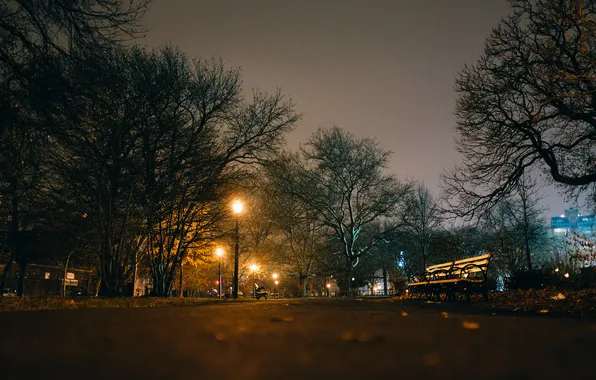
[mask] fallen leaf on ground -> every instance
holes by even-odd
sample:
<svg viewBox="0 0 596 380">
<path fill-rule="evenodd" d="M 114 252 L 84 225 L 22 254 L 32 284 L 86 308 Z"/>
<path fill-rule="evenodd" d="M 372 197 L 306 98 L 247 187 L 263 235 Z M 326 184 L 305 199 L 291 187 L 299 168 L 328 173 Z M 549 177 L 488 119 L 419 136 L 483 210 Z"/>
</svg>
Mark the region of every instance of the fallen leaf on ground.
<svg viewBox="0 0 596 380">
<path fill-rule="evenodd" d="M 478 324 L 480 323 L 469 321 L 463 321 L 463 324 L 462 324 L 465 329 L 472 329 L 470 330 L 478 329 L 480 325 Z"/>
<path fill-rule="evenodd" d="M 450 317 L 448 316 L 450 315 L 446 312 L 441 312 L 441 317 L 446 318 Z"/>
<path fill-rule="evenodd" d="M 272 322 L 285 322 L 287 323 L 292 322 L 294 321 L 294 317 L 290 316 L 285 316 L 287 317 L 273 317 L 269 320 Z"/>
<path fill-rule="evenodd" d="M 556 296 L 550 297 L 554 300 L 562 300 L 566 299 L 566 296 L 561 293 L 559 293 Z"/>
<path fill-rule="evenodd" d="M 350 331 L 346 331 L 341 334 L 340 337 L 343 341 L 355 342 L 357 341 L 356 336 L 354 333 Z"/>
<path fill-rule="evenodd" d="M 441 359 L 440 355 L 437 353 L 430 353 L 425 355 L 423 360 L 424 360 L 425 365 L 432 366 L 438 365 L 440 363 Z"/>
<path fill-rule="evenodd" d="M 225 333 L 223 333 L 219 332 L 221 333 L 216 333 L 215 336 L 216 340 L 220 341 L 224 341 L 226 338 L 226 337 Z"/>
<path fill-rule="evenodd" d="M 357 334 L 351 331 L 344 331 L 340 336 L 341 340 L 353 343 L 381 342 L 385 341 L 385 337 L 381 335 L 375 335 L 370 333 L 364 332 Z"/>
<path fill-rule="evenodd" d="M 408 313 L 404 311 L 402 311 L 401 314 L 402 317 L 404 317 L 408 315 Z"/>
</svg>

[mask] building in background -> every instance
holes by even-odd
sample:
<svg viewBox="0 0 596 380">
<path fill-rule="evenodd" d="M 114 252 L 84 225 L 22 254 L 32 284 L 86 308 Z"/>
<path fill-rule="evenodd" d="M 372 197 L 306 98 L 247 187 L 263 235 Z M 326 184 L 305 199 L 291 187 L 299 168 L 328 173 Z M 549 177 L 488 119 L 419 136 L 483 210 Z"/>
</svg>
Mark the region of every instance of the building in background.
<svg viewBox="0 0 596 380">
<path fill-rule="evenodd" d="M 65 274 L 63 267 L 31 263 L 27 265 L 24 283 L 24 295 L 31 297 L 43 297 L 60 296 L 65 289 L 66 291 L 66 296 L 90 296 L 95 295 L 97 286 L 97 275 L 95 270 L 84 268 L 69 268 Z M 20 275 L 19 270 L 19 265 L 14 261 L 8 274 L 5 288 L 2 293 L 6 292 L 10 294 L 15 292 L 17 288 Z M 4 270 L 4 264 L 0 264 L 0 271 Z"/>
<path fill-rule="evenodd" d="M 584 215 L 579 213 L 577 209 L 566 209 L 564 214 L 560 216 L 551 218 L 551 230 L 555 246 L 554 253 L 554 258 L 557 263 L 566 263 L 582 271 L 586 268 L 591 268 L 596 266 L 596 228 L 595 224 L 596 220 L 595 215 Z"/>
<path fill-rule="evenodd" d="M 592 236 L 594 232 L 595 222 L 595 215 L 582 215 L 576 208 L 565 209 L 565 213 L 559 216 L 551 217 L 551 230 L 553 234 L 567 236 L 571 233 L 587 236 Z"/>
</svg>

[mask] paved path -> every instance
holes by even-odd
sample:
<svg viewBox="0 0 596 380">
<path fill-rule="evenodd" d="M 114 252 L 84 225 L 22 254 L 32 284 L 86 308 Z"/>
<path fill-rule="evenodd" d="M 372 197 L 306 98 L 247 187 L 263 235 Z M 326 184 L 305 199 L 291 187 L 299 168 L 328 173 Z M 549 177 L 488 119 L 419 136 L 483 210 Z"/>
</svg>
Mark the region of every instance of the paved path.
<svg viewBox="0 0 596 380">
<path fill-rule="evenodd" d="M 466 308 L 455 305 L 326 299 L 314 300 L 272 300 L 253 303 L 137 309 L 99 309 L 0 313 L 0 323 L 3 328 L 0 340 L 0 368 L 3 379 L 246 379 L 370 379 L 382 375 L 383 379 L 516 378 L 561 379 L 596 379 L 596 321 L 539 317 L 519 317 L 472 313 Z"/>
</svg>

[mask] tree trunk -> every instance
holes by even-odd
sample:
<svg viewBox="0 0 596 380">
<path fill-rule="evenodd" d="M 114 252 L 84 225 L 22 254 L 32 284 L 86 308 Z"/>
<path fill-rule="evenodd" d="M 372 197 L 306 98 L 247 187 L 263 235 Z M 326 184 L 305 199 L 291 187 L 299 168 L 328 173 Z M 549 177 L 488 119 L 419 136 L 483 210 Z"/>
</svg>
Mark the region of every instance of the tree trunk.
<svg viewBox="0 0 596 380">
<path fill-rule="evenodd" d="M 67 281 L 67 276 L 69 263 L 70 255 L 69 255 L 66 260 L 65 262 L 63 279 L 62 296 L 65 297 L 66 297 L 66 293 L 67 287 L 66 283 Z"/>
<path fill-rule="evenodd" d="M 102 277 L 98 272 L 98 277 L 97 281 L 95 285 L 95 292 L 94 296 L 97 297 L 98 297 L 100 293 L 101 284 L 103 281 L 102 282 Z"/>
<path fill-rule="evenodd" d="M 180 265 L 180 270 L 179 287 L 179 297 L 182 298 L 183 298 L 183 267 L 184 266 Z"/>
<path fill-rule="evenodd" d="M 299 279 L 297 291 L 300 298 L 304 298 L 306 293 L 306 288 L 304 284 L 304 277 L 302 273 L 299 273 L 299 276 L 298 281 Z"/>
<path fill-rule="evenodd" d="M 527 259 L 528 271 L 532 271 L 532 266 L 531 253 L 529 244 L 529 240 L 526 236 L 525 242 L 526 258 Z"/>
<path fill-rule="evenodd" d="M 137 277 L 138 251 L 135 252 L 134 262 L 133 277 L 132 284 L 133 282 L 132 291 L 132 297 L 134 298 L 136 295 L 136 285 Z"/>
<path fill-rule="evenodd" d="M 344 281 L 345 283 L 345 290 L 341 292 L 344 296 L 348 296 L 352 295 L 352 290 L 353 292 L 352 285 L 352 279 L 354 271 L 353 261 L 350 259 L 348 259 L 348 267 L 347 274 Z"/>
<path fill-rule="evenodd" d="M 386 296 L 388 296 L 388 282 L 387 269 L 385 268 L 383 268 L 383 276 L 384 294 Z"/>
<path fill-rule="evenodd" d="M 172 286 L 173 281 L 176 278 L 167 273 L 163 273 L 158 270 L 152 270 L 153 286 L 153 296 L 160 297 L 167 297 L 171 296 Z"/>
<path fill-rule="evenodd" d="M 302 296 L 303 298 L 307 298 L 308 297 L 308 293 L 307 286 L 306 276 L 301 276 L 302 292 Z"/>
<path fill-rule="evenodd" d="M 98 295 L 102 297 L 116 297 L 121 296 L 120 292 L 104 278 L 100 283 Z"/>
<path fill-rule="evenodd" d="M 10 249 L 10 256 L 5 267 L 3 272 L 2 277 L 0 284 L 0 292 L 3 292 L 8 276 L 11 271 L 13 261 L 15 261 L 19 255 L 19 248 L 20 244 L 18 240 L 19 225 L 18 202 L 15 195 L 16 191 L 13 194 L 11 213 L 10 233 L 8 237 L 9 241 Z"/>
<path fill-rule="evenodd" d="M 0 292 L 2 292 L 6 286 L 7 280 L 12 268 L 12 264 L 15 258 L 15 250 L 11 250 L 10 255 L 8 260 L 3 270 L 2 276 L 0 280 Z"/>
<path fill-rule="evenodd" d="M 24 284 L 26 272 L 26 264 L 27 266 L 26 260 L 23 259 L 19 264 L 19 277 L 17 295 L 21 297 L 25 296 L 24 295 Z"/>
</svg>

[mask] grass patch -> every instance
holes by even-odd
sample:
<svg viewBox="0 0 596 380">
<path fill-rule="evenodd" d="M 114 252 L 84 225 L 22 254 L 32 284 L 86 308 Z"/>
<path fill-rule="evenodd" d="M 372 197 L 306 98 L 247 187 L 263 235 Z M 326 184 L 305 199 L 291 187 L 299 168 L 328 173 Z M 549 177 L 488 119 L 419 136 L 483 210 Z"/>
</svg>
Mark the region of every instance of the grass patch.
<svg viewBox="0 0 596 380">
<path fill-rule="evenodd" d="M 27 297 L 2 297 L 0 300 L 0 312 L 9 311 L 44 310 L 75 309 L 104 308 L 140 308 L 174 306 L 190 306 L 210 304 L 218 304 L 251 301 L 253 299 L 230 300 L 210 298 L 180 298 L 176 297 L 166 298 L 149 297 L 127 298 L 112 298 L 90 297 L 67 298 L 51 297 L 47 298 Z"/>
<path fill-rule="evenodd" d="M 481 298 L 477 303 L 480 305 L 489 306 L 493 309 L 515 312 L 530 312 L 542 314 L 575 317 L 583 317 L 596 318 L 596 289 L 574 290 L 542 289 L 544 290 L 523 290 L 496 292 L 490 294 L 490 301 L 487 305 Z"/>
<path fill-rule="evenodd" d="M 471 304 L 461 301 L 465 304 L 487 310 L 525 314 L 530 314 L 553 315 L 567 317 L 596 318 L 596 289 L 573 290 L 549 289 L 531 290 L 515 290 L 489 293 L 489 302 L 484 302 L 484 297 L 480 294 L 475 294 L 471 295 Z M 407 295 L 393 298 L 401 300 L 410 299 Z"/>
</svg>

